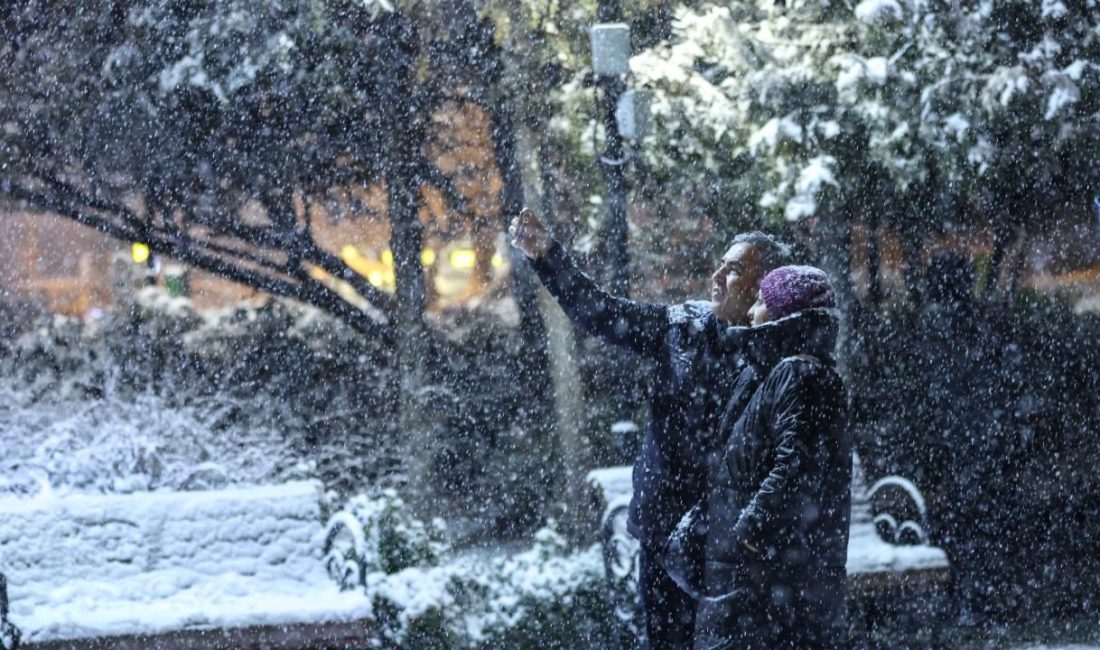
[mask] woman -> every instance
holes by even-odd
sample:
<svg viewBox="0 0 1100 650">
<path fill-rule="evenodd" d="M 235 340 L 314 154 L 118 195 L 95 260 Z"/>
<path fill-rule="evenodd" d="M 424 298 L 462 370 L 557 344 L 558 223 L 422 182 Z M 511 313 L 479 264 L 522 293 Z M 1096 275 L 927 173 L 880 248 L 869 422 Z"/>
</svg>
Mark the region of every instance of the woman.
<svg viewBox="0 0 1100 650">
<path fill-rule="evenodd" d="M 774 270 L 761 281 L 759 299 L 750 311 L 752 327 L 730 329 L 729 336 L 742 338 L 748 367 L 741 373 L 723 418 L 720 436 L 727 441 L 710 462 L 708 501 L 700 506 L 705 515 L 692 521 L 690 513 L 670 541 L 667 567 L 680 584 L 697 587 L 699 598 L 695 639 L 695 650 L 734 648 L 837 648 L 846 645 L 845 566 L 850 514 L 851 448 L 844 420 L 846 394 L 832 357 L 838 328 L 835 294 L 824 271 L 809 266 L 786 266 Z M 678 568 L 690 565 L 675 554 L 691 546 L 691 532 L 704 536 L 702 570 L 695 580 Z"/>
</svg>

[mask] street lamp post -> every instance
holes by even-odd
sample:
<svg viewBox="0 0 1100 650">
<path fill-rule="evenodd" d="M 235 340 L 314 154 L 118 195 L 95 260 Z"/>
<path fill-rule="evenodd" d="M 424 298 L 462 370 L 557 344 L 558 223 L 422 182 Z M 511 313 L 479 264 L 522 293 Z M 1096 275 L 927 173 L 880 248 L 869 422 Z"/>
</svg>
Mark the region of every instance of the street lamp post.
<svg viewBox="0 0 1100 650">
<path fill-rule="evenodd" d="M 605 183 L 604 222 L 601 241 L 608 287 L 613 294 L 624 297 L 629 296 L 629 272 L 627 202 L 627 139 L 632 140 L 636 146 L 645 135 L 648 127 L 648 93 L 627 89 L 630 52 L 630 27 L 622 22 L 618 0 L 598 0 L 597 24 L 592 27 L 592 69 L 602 96 L 602 116 L 605 138 L 604 150 L 599 160 Z M 610 365 L 615 368 L 610 389 L 615 421 L 612 436 L 618 426 L 620 438 L 629 430 L 637 431 L 629 405 L 636 402 L 633 371 L 621 369 L 634 367 L 623 356 L 622 349 L 614 348 L 610 354 L 617 360 Z M 620 444 L 618 462 L 626 462 L 630 445 Z"/>
<path fill-rule="evenodd" d="M 618 0 L 599 0 L 597 12 L 598 24 L 592 27 L 592 64 L 603 99 L 603 120 L 605 135 L 605 147 L 600 159 L 606 189 L 603 239 L 607 265 L 610 271 L 610 289 L 615 295 L 625 296 L 629 293 L 626 161 L 625 148 L 617 117 L 620 101 L 626 91 L 625 77 L 629 70 L 629 26 L 616 22 L 620 17 Z"/>
</svg>

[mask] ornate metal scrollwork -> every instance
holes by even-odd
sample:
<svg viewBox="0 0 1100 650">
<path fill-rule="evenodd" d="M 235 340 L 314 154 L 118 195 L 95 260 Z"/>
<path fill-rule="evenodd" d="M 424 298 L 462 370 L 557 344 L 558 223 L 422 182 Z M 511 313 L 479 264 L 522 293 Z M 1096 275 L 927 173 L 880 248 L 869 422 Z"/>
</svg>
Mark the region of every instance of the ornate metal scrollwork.
<svg viewBox="0 0 1100 650">
<path fill-rule="evenodd" d="M 629 647 L 629 640 L 639 638 L 642 633 L 640 607 L 638 596 L 640 543 L 627 531 L 629 495 L 613 500 L 605 511 L 601 528 L 601 539 L 607 584 L 614 617 L 619 626 L 620 646 Z"/>
<path fill-rule="evenodd" d="M 910 480 L 900 476 L 892 475 L 878 479 L 867 491 L 866 499 L 871 505 L 874 524 L 877 532 L 883 540 L 896 545 L 925 545 L 929 543 L 927 532 L 927 507 L 923 496 L 919 490 Z"/>
<path fill-rule="evenodd" d="M 20 647 L 21 637 L 20 630 L 8 620 L 9 606 L 6 577 L 0 573 L 0 649 L 5 650 L 16 650 Z"/>
</svg>

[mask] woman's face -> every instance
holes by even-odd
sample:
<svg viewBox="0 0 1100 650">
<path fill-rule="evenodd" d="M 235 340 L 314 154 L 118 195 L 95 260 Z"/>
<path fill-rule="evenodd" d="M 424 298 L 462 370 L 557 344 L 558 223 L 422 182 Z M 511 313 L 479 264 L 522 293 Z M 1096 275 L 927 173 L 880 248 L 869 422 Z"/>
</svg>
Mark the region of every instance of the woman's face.
<svg viewBox="0 0 1100 650">
<path fill-rule="evenodd" d="M 749 310 L 748 314 L 751 325 L 756 326 L 769 322 L 771 318 L 759 292 L 755 302 Z"/>
</svg>

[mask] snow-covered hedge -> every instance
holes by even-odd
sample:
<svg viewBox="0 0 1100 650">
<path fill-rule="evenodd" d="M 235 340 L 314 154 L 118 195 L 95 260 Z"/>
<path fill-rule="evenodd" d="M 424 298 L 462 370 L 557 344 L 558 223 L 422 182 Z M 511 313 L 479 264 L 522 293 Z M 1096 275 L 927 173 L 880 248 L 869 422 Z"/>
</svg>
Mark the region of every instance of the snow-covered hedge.
<svg viewBox="0 0 1100 650">
<path fill-rule="evenodd" d="M 439 520 L 424 522 L 413 516 L 403 500 L 392 490 L 382 490 L 372 496 L 358 495 L 331 516 L 327 527 L 325 563 L 332 577 L 345 589 L 364 589 L 371 600 L 379 646 L 398 648 L 534 648 L 587 646 L 611 633 L 603 565 L 598 546 L 572 552 L 552 521 L 536 533 L 531 548 L 508 556 L 497 551 L 469 552 L 444 560 L 448 552 L 441 541 L 444 524 Z"/>
<path fill-rule="evenodd" d="M 446 525 L 439 518 L 426 523 L 413 516 L 404 502 L 393 489 L 383 489 L 373 496 L 361 494 L 351 498 L 343 508 L 331 515 L 325 530 L 325 564 L 329 573 L 344 590 L 365 587 L 367 574 L 392 574 L 407 568 L 417 566 L 435 566 L 446 548 L 442 540 Z"/>
<path fill-rule="evenodd" d="M 236 310 L 221 314 L 199 315 L 187 299 L 169 297 L 163 290 L 148 288 L 138 294 L 131 308 L 93 321 L 55 316 L 3 343 L 0 359 L 0 439 L 5 449 L 0 492 L 32 493 L 44 488 L 93 492 L 127 492 L 162 489 L 187 490 L 281 481 L 316 474 L 313 464 L 324 454 L 306 455 L 297 451 L 295 437 L 307 424 L 288 399 L 270 399 L 282 384 L 276 355 L 258 354 L 256 345 L 237 332 L 236 323 L 251 322 L 252 332 L 266 335 L 307 319 L 286 308 Z M 222 354 L 209 340 L 234 339 L 237 357 Z M 248 382 L 249 375 L 266 375 L 271 383 Z M 264 369 L 248 369 L 250 361 L 265 365 Z"/>
<path fill-rule="evenodd" d="M 30 494 L 49 489 L 102 493 L 125 493 L 158 489 L 195 490 L 219 488 L 234 484 L 256 484 L 309 476 L 315 472 L 303 461 L 298 461 L 276 428 L 257 423 L 247 427 L 233 427 L 229 435 L 216 435 L 233 419 L 232 411 L 241 406 L 231 400 L 203 399 L 184 406 L 150 393 L 137 394 L 126 400 L 94 400 L 77 402 L 58 400 L 30 401 L 26 394 L 7 386 L 0 389 L 0 437 L 6 451 L 0 474 L 0 493 Z"/>
<path fill-rule="evenodd" d="M 481 648 L 530 648 L 594 646 L 612 632 L 601 553 L 597 545 L 578 551 L 570 551 L 552 524 L 536 532 L 534 545 L 525 552 L 478 566 L 457 582 L 463 596 L 466 628 L 469 633 L 469 646 Z"/>
<path fill-rule="evenodd" d="M 364 485 L 402 487 L 408 439 L 398 434 L 396 413 L 402 399 L 391 345 L 361 335 L 325 312 L 289 301 L 273 300 L 259 306 L 247 302 L 220 311 L 198 311 L 191 301 L 150 286 L 136 293 L 132 304 L 94 319 L 44 318 L 31 328 L 0 317 L 0 329 L 19 334 L 0 342 L 0 442 L 8 452 L 0 464 L 0 476 L 16 478 L 24 492 L 45 481 L 52 487 L 98 492 L 221 487 L 231 484 L 258 484 L 312 475 L 345 496 Z M 537 444 L 547 438 L 528 423 L 518 422 L 530 397 L 524 383 L 512 381 L 526 352 L 514 323 L 487 309 L 451 314 L 428 341 L 430 364 L 424 388 L 439 396 L 432 419 L 436 430 L 440 511 L 450 513 L 453 527 L 470 535 L 525 534 L 538 527 L 553 477 Z"/>
<path fill-rule="evenodd" d="M 538 531 L 533 547 L 516 555 L 491 557 L 465 556 L 438 568 L 408 568 L 394 575 L 374 574 L 367 575 L 367 592 L 371 594 L 381 646 L 399 648 L 468 648 L 472 649 L 606 647 L 614 632 L 608 607 L 600 549 L 596 546 L 571 552 L 551 525 Z"/>
<path fill-rule="evenodd" d="M 0 343 L 0 439 L 6 450 L 3 475 L 13 491 L 29 491 L 42 482 L 59 489 L 106 492 L 165 489 L 197 489 L 281 481 L 306 475 L 317 476 L 336 486 L 341 478 L 358 485 L 374 480 L 399 457 L 390 441 L 392 394 L 384 389 L 389 368 L 387 350 L 315 309 L 277 299 L 259 307 L 245 303 L 218 312 L 198 312 L 187 298 L 174 297 L 156 286 L 139 290 L 129 306 L 88 320 L 58 316 L 44 319 Z"/>
</svg>

